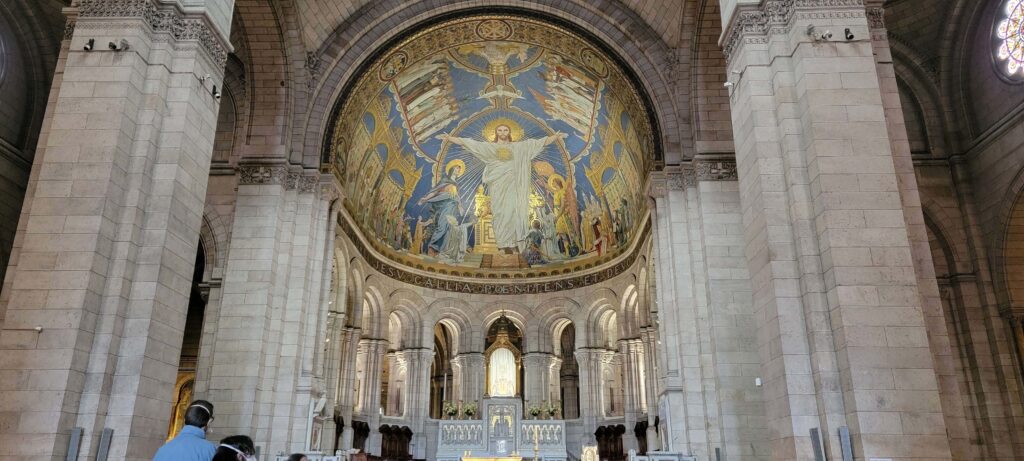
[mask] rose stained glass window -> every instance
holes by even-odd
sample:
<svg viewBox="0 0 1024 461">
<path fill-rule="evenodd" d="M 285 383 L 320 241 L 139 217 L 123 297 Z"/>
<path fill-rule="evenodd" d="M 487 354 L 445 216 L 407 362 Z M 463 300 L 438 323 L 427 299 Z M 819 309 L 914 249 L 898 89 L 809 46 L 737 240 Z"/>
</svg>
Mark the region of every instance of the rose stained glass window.
<svg viewBox="0 0 1024 461">
<path fill-rule="evenodd" d="M 1011 76 L 1016 74 L 1024 69 L 1024 0 L 1007 0 L 1004 11 L 1005 16 L 996 29 L 996 35 L 998 39 L 998 46 L 997 55 L 999 59 L 1005 61 L 1007 71 Z"/>
</svg>

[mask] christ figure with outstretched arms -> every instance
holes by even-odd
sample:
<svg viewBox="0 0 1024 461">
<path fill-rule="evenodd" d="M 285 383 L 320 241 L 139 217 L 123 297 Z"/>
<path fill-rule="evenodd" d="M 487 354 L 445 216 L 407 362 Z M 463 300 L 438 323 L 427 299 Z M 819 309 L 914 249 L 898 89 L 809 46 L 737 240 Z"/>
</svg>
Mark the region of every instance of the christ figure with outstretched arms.
<svg viewBox="0 0 1024 461">
<path fill-rule="evenodd" d="M 491 200 L 494 233 L 497 246 L 507 254 L 519 251 L 525 243 L 526 236 L 529 231 L 529 199 L 531 188 L 532 160 L 538 156 L 547 145 L 557 140 L 566 138 L 566 134 L 560 132 L 541 138 L 516 141 L 512 139 L 510 126 L 503 124 L 495 126 L 493 142 L 457 137 L 446 134 L 438 135 L 439 139 L 459 145 L 466 151 L 481 161 L 484 165 L 482 181 L 487 187 Z"/>
</svg>

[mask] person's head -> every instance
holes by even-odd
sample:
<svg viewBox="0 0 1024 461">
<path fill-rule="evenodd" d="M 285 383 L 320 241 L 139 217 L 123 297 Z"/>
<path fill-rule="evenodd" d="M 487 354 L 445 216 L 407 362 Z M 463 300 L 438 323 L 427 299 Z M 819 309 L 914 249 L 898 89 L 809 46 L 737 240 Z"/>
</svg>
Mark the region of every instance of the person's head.
<svg viewBox="0 0 1024 461">
<path fill-rule="evenodd" d="M 250 437 L 243 435 L 236 435 L 222 439 L 211 461 L 256 461 L 255 450 L 254 443 Z"/>
<path fill-rule="evenodd" d="M 293 453 L 295 454 L 291 454 L 288 458 L 288 461 L 308 461 L 308 459 L 304 454 L 300 453 Z"/>
<path fill-rule="evenodd" d="M 512 142 L 511 129 L 508 125 L 501 124 L 496 126 L 495 131 L 495 137 L 494 142 Z"/>
<path fill-rule="evenodd" d="M 210 422 L 214 420 L 213 413 L 213 404 L 204 400 L 195 400 L 190 405 L 185 412 L 184 421 L 186 425 L 202 428 L 206 428 Z"/>
<path fill-rule="evenodd" d="M 541 228 L 541 224 L 539 220 L 533 220 L 532 223 L 532 228 L 536 230 L 540 230 Z"/>
</svg>

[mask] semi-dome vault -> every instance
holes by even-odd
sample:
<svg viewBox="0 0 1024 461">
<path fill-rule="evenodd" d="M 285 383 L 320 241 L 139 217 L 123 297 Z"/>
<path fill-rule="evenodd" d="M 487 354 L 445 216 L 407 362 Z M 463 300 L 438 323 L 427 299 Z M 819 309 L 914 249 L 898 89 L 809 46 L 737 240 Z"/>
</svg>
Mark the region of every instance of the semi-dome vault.
<svg viewBox="0 0 1024 461">
<path fill-rule="evenodd" d="M 555 25 L 532 18 L 487 15 L 467 17 L 434 25 L 385 50 L 346 94 L 332 127 L 330 146 L 335 170 L 345 190 L 345 224 L 358 228 L 364 241 L 380 255 L 413 269 L 468 277 L 549 276 L 602 265 L 627 254 L 644 230 L 648 219 L 643 191 L 654 148 L 652 125 L 640 95 L 625 72 L 598 47 L 576 34 Z"/>
</svg>

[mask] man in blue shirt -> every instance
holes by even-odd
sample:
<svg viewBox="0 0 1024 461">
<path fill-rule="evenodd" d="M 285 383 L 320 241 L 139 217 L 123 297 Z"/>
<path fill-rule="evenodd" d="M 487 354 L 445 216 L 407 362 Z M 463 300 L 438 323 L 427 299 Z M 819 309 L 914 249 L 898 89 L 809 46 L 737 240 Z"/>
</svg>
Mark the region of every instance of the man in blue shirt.
<svg viewBox="0 0 1024 461">
<path fill-rule="evenodd" d="M 177 436 L 161 447 L 156 454 L 152 461 L 211 461 L 216 451 L 216 445 L 206 440 L 205 436 L 209 423 L 213 421 L 213 406 L 210 402 L 203 400 L 195 400 L 186 410 L 184 420 L 185 424 Z"/>
</svg>

